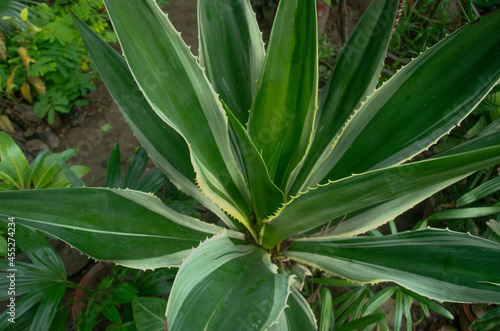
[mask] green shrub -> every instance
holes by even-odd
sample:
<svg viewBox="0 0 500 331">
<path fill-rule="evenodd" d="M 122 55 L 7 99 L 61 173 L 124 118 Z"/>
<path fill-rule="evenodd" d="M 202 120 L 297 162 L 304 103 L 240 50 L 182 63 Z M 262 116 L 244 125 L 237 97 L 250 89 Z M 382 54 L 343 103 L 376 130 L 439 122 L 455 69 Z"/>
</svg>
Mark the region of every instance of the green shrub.
<svg viewBox="0 0 500 331">
<path fill-rule="evenodd" d="M 9 21 L 16 29 L 16 33 L 6 42 L 8 57 L 7 62 L 0 62 L 0 76 L 3 88 L 12 99 L 18 102 L 21 98 L 30 103 L 34 103 L 34 110 L 41 118 L 48 117 L 49 123 L 53 123 L 55 112 L 68 113 L 74 105 L 82 105 L 88 103 L 82 97 L 95 88 L 92 81 L 95 76 L 90 70 L 88 54 L 84 47 L 77 31 L 74 26 L 69 11 L 72 10 L 108 41 L 116 41 L 114 34 L 108 28 L 108 24 L 104 15 L 99 12 L 103 10 L 102 2 L 95 0 L 91 1 L 83 0 L 75 1 L 66 6 L 67 1 L 59 0 L 52 7 L 42 3 L 32 8 L 38 14 L 34 17 L 30 17 L 31 9 L 24 12 L 22 17 L 10 17 Z"/>
<path fill-rule="evenodd" d="M 316 330 L 316 319 L 299 290 L 303 273 L 296 272 L 296 265 L 310 266 L 358 283 L 393 282 L 421 296 L 443 301 L 500 303 L 498 282 L 500 245 L 468 234 L 429 228 L 383 236 L 363 236 L 426 198 L 477 170 L 500 162 L 500 136 L 498 132 L 471 141 L 445 156 L 417 162 L 408 162 L 461 122 L 500 80 L 500 12 L 487 16 L 439 42 L 375 90 L 395 20 L 399 0 L 374 0 L 338 56 L 332 75 L 318 98 L 318 54 L 315 0 L 281 0 L 266 51 L 249 0 L 199 0 L 200 58 L 195 58 L 154 0 L 104 0 L 125 54 L 125 59 L 77 19 L 76 23 L 106 84 L 133 131 L 157 166 L 181 189 L 219 216 L 221 226 L 184 215 L 164 205 L 156 196 L 133 190 L 80 188 L 22 192 L 0 192 L 0 217 L 16 217 L 17 223 L 45 231 L 68 242 L 95 259 L 107 260 L 138 269 L 180 267 L 165 311 L 168 330 L 232 329 L 255 329 Z"/>
</svg>

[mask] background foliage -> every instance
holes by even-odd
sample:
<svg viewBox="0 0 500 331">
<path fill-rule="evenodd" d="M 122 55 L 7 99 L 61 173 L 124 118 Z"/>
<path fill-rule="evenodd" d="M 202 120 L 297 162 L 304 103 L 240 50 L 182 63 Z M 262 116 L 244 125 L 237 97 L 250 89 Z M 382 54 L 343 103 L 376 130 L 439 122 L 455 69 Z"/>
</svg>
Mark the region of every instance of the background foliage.
<svg viewBox="0 0 500 331">
<path fill-rule="evenodd" d="M 0 63 L 0 76 L 1 88 L 8 97 L 16 102 L 20 101 L 34 103 L 35 111 L 41 118 L 48 116 L 49 123 L 53 123 L 55 112 L 68 113 L 74 105 L 85 105 L 88 101 L 79 99 L 95 88 L 92 82 L 97 73 L 91 71 L 88 54 L 72 21 L 70 11 L 78 15 L 108 42 L 116 42 L 115 34 L 110 30 L 101 0 L 79 0 L 73 1 L 57 0 L 50 6 L 44 3 L 38 4 L 31 4 L 31 7 L 22 11 L 19 16 L 12 16 L 5 18 L 14 28 L 11 36 L 5 40 L 6 56 Z"/>
</svg>

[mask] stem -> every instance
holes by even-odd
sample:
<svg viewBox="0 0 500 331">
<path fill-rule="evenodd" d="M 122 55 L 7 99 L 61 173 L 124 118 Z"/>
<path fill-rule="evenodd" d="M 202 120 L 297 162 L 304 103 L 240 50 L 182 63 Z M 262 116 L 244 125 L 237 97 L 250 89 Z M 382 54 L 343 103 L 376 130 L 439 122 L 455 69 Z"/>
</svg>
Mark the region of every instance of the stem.
<svg viewBox="0 0 500 331">
<path fill-rule="evenodd" d="M 66 282 L 66 286 L 70 288 L 80 289 L 87 292 L 88 293 L 93 294 L 97 292 L 97 291 L 89 289 L 86 288 L 79 285 L 68 280 Z"/>
</svg>

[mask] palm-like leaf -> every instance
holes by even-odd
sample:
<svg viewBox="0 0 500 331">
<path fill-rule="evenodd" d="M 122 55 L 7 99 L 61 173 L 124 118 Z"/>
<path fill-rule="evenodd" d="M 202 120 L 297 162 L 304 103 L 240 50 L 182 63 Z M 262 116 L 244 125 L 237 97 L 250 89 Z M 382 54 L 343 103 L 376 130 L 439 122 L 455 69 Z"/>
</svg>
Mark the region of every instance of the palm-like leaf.
<svg viewBox="0 0 500 331">
<path fill-rule="evenodd" d="M 33 263 L 28 263 L 14 260 L 11 265 L 7 259 L 0 260 L 1 271 L 0 288 L 2 292 L 0 300 L 11 300 L 15 295 L 15 313 L 19 315 L 38 304 L 32 323 L 32 328 L 39 330 L 48 330 L 55 316 L 66 289 L 66 272 L 63 264 L 59 257 L 43 236 L 36 232 L 17 224 L 15 231 L 15 243 L 23 250 Z M 13 325 L 8 321 L 12 316 L 7 315 L 8 308 L 0 316 L 1 330 Z M 14 279 L 8 278 L 14 273 Z M 16 285 L 13 287 L 11 281 Z"/>
</svg>

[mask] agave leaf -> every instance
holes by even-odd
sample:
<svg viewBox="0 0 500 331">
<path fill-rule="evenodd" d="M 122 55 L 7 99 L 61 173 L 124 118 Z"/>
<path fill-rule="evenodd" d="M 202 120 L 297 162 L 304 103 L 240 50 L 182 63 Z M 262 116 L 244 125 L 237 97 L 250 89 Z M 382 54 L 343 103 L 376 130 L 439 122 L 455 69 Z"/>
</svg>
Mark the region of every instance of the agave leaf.
<svg viewBox="0 0 500 331">
<path fill-rule="evenodd" d="M 315 132 L 310 148 L 306 157 L 299 167 L 294 171 L 287 188 L 288 194 L 295 195 L 304 184 L 306 190 L 308 185 L 313 187 L 323 178 L 316 178 L 317 174 L 312 171 L 317 169 L 330 154 L 335 143 L 335 138 L 342 132 L 343 126 L 348 120 L 356 106 L 375 89 L 382 68 L 394 23 L 399 2 L 398 0 L 377 0 L 372 1 L 347 41 L 338 57 L 330 80 L 322 90 L 319 99 L 319 103 L 315 121 Z"/>
<path fill-rule="evenodd" d="M 333 180 L 364 171 L 378 169 L 402 163 L 429 147 L 463 120 L 482 100 L 500 79 L 500 34 L 496 33 L 500 24 L 500 12 L 495 12 L 457 31 L 429 49 L 401 70 L 371 96 L 352 117 L 336 142 L 332 154 L 322 165 L 320 180 Z M 484 39 L 485 35 L 493 37 Z M 314 181 L 306 184 L 314 185 Z"/>
<path fill-rule="evenodd" d="M 331 220 L 362 209 L 395 199 L 401 198 L 401 204 L 407 204 L 403 207 L 409 209 L 415 203 L 413 199 L 404 200 L 403 196 L 408 196 L 432 188 L 434 192 L 426 191 L 432 194 L 449 185 L 450 182 L 457 181 L 475 171 L 490 165 L 500 162 L 500 146 L 494 146 L 476 151 L 439 158 L 368 172 L 358 175 L 354 175 L 316 188 L 294 198 L 278 211 L 276 215 L 264 221 L 262 240 L 264 247 L 272 247 L 287 237 L 319 226 Z M 294 222 L 288 221 L 294 218 Z"/>
<path fill-rule="evenodd" d="M 257 151 L 244 128 L 227 107 L 226 112 L 230 122 L 231 135 L 235 143 L 235 147 L 242 160 L 244 174 L 249 185 L 249 189 L 252 196 L 252 205 L 256 218 L 257 223 L 260 228 L 263 219 L 271 215 L 278 208 L 280 204 L 284 202 L 284 194 L 274 184 L 270 178 L 265 164 L 261 156 Z"/>
<path fill-rule="evenodd" d="M 431 185 L 421 190 L 397 198 L 384 203 L 366 208 L 354 213 L 347 215 L 345 220 L 336 225 L 330 235 L 325 236 L 354 236 L 360 234 L 365 233 L 382 225 L 393 219 L 433 194 L 448 186 L 452 185 L 457 180 L 455 178 L 440 182 L 435 185 Z M 393 176 L 387 176 L 385 181 L 389 184 Z"/>
<path fill-rule="evenodd" d="M 191 249 L 210 234 L 221 233 L 223 229 L 179 213 L 167 207 L 155 196 L 138 191 L 97 188 L 67 188 L 65 189 L 54 189 L 5 192 L 0 192 L 0 217 L 16 217 L 16 222 L 46 232 L 63 240 L 96 260 L 106 260 L 130 267 L 139 269 L 179 266 Z M 229 230 L 230 237 L 243 239 L 243 235 Z M 28 206 L 25 201 L 31 201 Z"/>
<path fill-rule="evenodd" d="M 78 18 L 74 17 L 75 23 L 107 87 L 130 127 L 155 164 L 160 168 L 179 189 L 188 194 L 212 211 L 231 229 L 237 229 L 231 219 L 217 206 L 202 193 L 195 183 L 195 173 L 189 155 L 189 148 L 184 139 L 172 128 L 161 121 L 142 94 L 127 66 L 125 60 L 94 32 Z"/>
<path fill-rule="evenodd" d="M 262 151 L 262 155 L 272 179 L 280 189 L 284 190 L 288 178 L 293 170 L 303 158 L 308 146 L 312 131 L 317 98 L 317 56 L 316 1 L 308 0 L 289 0 L 280 2 L 274 22 L 261 76 L 258 81 L 248 125 L 248 132 L 258 150 Z M 293 28 L 290 28 L 290 22 L 294 22 Z"/>
<path fill-rule="evenodd" d="M 167 328 L 173 330 L 195 330 L 218 329 L 224 330 L 251 329 L 265 330 L 275 323 L 285 308 L 291 285 L 291 276 L 277 274 L 277 266 L 271 263 L 269 253 L 254 245 L 247 245 L 235 246 L 226 235 L 218 235 L 206 241 L 196 248 L 184 262 L 177 275 L 168 301 L 166 314 L 167 318 Z"/>
<path fill-rule="evenodd" d="M 2 163 L 4 162 L 8 164 L 13 168 L 15 177 L 11 179 L 21 187 L 25 187 L 25 178 L 29 168 L 29 164 L 26 158 L 21 150 L 13 140 L 8 134 L 4 132 L 0 132 L 0 156 Z"/>
<path fill-rule="evenodd" d="M 250 2 L 245 0 L 221 0 L 217 1 L 201 0 L 198 3 L 198 22 L 200 49 L 200 65 L 206 68 L 206 74 L 221 98 L 242 125 L 247 123 L 256 83 L 259 77 L 264 59 L 265 53 L 260 31 L 253 11 Z"/>
<path fill-rule="evenodd" d="M 132 74 L 148 102 L 157 114 L 169 125 L 181 134 L 187 142 L 191 152 L 191 159 L 197 175 L 197 182 L 207 196 L 248 228 L 252 228 L 248 217 L 249 193 L 232 153 L 229 139 L 227 118 L 221 104 L 202 70 L 184 42 L 154 0 L 104 0 L 105 4 L 123 50 Z"/>
<path fill-rule="evenodd" d="M 273 325 L 269 330 L 272 331 L 287 331 L 300 330 L 302 331 L 317 330 L 316 320 L 314 314 L 309 305 L 298 289 L 292 285 L 291 289 L 291 293 L 288 298 L 286 307 L 283 314 L 281 314 L 278 320 L 278 323 Z"/>
<path fill-rule="evenodd" d="M 66 272 L 63 264 L 58 255 L 47 242 L 45 237 L 16 223 L 15 243 L 29 257 L 33 264 L 16 261 L 14 266 L 10 265 L 8 260 L 4 259 L 0 260 L 2 274 L 0 278 L 0 288 L 2 291 L 0 295 L 0 300 L 4 300 L 9 299 L 9 295 L 10 279 L 6 277 L 12 272 L 15 274 L 15 295 L 18 297 L 24 295 L 33 299 L 23 302 L 16 298 L 16 317 L 20 316 L 22 312 L 28 310 L 41 300 L 36 312 L 32 323 L 32 327 L 38 330 L 48 330 L 64 295 L 66 286 Z M 8 318 L 3 314 L 0 324 L 4 325 L 4 318 Z"/>
<path fill-rule="evenodd" d="M 444 230 L 429 229 L 421 230 L 380 237 L 325 238 L 309 238 L 296 240 L 288 251 L 286 256 L 350 280 L 365 283 L 374 283 L 389 281 L 397 283 L 419 294 L 439 301 L 500 303 L 500 288 L 497 284 L 500 266 L 497 262 L 500 257 L 500 245 L 471 235 Z"/>
</svg>

